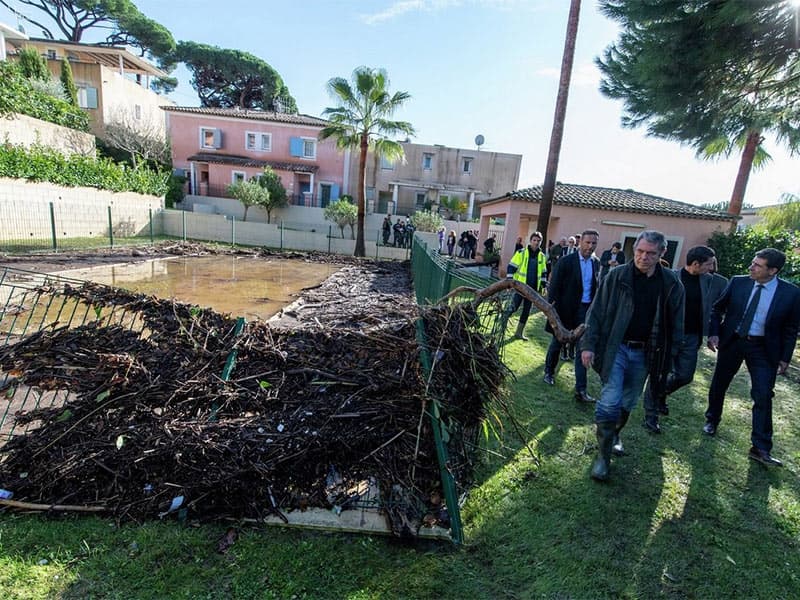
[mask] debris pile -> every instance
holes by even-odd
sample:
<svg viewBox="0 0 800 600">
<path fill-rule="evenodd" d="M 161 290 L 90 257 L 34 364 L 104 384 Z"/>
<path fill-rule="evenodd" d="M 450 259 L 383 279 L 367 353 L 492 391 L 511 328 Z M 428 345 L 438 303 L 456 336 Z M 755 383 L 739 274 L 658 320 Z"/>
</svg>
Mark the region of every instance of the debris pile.
<svg viewBox="0 0 800 600">
<path fill-rule="evenodd" d="M 0 350 L 0 370 L 16 378 L 14 385 L 46 390 L 65 389 L 71 392 L 62 405 L 17 413 L 16 424 L 34 424 L 29 433 L 11 438 L 0 450 L 0 487 L 14 491 L 15 500 L 38 504 L 101 507 L 121 520 L 140 520 L 177 513 L 200 519 L 261 517 L 309 507 L 342 508 L 360 499 L 354 490 L 368 480 L 376 483 L 385 506 L 391 498 L 405 497 L 404 506 L 388 513 L 396 530 L 446 521 L 435 449 L 428 414 L 432 397 L 438 399 L 449 424 L 452 466 L 461 485 L 469 484 L 473 445 L 488 401 L 496 395 L 506 371 L 493 345 L 475 327 L 474 316 L 459 305 L 431 307 L 421 312 L 434 365 L 431 381 L 426 381 L 420 365 L 415 323 L 420 313 L 410 297 L 407 270 L 398 266 L 352 265 L 311 291 L 274 323 L 252 322 L 237 333 L 235 319 L 212 311 L 93 284 L 57 290 L 94 307 L 112 307 L 139 315 L 143 332 L 102 321 L 75 328 L 48 328 Z M 224 375 L 233 353 L 236 361 L 227 379 Z"/>
</svg>

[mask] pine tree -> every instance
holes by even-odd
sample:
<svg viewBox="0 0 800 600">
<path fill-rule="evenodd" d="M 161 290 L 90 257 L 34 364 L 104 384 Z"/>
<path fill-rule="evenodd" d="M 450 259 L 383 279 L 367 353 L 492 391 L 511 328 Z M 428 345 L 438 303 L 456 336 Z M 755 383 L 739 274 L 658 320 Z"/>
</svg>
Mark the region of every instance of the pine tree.
<svg viewBox="0 0 800 600">
<path fill-rule="evenodd" d="M 800 54 L 796 48 L 794 12 L 784 0 L 765 0 L 757 2 L 662 0 L 602 0 L 600 6 L 604 13 L 621 24 L 622 31 L 618 40 L 606 49 L 598 64 L 603 74 L 601 90 L 606 96 L 624 100 L 623 126 L 645 127 L 649 135 L 689 144 L 704 158 L 741 152 L 740 164 L 728 211 L 739 215 L 751 169 L 769 158 L 762 145 L 765 134 L 770 134 L 794 151 L 800 149 Z"/>
</svg>

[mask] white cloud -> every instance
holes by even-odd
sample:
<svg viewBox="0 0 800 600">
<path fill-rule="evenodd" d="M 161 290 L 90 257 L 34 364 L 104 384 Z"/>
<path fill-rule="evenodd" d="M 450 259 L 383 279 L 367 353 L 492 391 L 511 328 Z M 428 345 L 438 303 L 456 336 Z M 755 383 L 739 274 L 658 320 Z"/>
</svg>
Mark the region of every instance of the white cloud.
<svg viewBox="0 0 800 600">
<path fill-rule="evenodd" d="M 468 4 L 503 9 L 509 9 L 521 6 L 533 7 L 529 0 L 395 0 L 385 9 L 375 13 L 359 15 L 364 24 L 370 25 L 391 20 L 411 12 L 436 12 L 453 7 L 463 6 Z"/>
<path fill-rule="evenodd" d="M 600 73 L 594 63 L 583 63 L 573 67 L 571 78 L 571 85 L 585 87 L 598 87 L 600 80 Z M 557 81 L 560 79 L 560 68 L 546 67 L 537 70 L 536 74 L 546 78 L 553 79 Z"/>
</svg>

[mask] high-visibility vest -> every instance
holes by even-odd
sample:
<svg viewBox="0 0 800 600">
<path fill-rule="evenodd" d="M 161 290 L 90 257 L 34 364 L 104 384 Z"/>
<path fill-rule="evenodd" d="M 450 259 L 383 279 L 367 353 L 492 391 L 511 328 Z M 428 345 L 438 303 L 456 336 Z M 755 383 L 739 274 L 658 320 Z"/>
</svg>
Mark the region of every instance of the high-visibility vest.
<svg viewBox="0 0 800 600">
<path fill-rule="evenodd" d="M 513 279 L 522 283 L 527 283 L 527 276 L 530 254 L 529 247 L 525 248 L 516 252 L 512 257 L 510 262 L 516 269 L 512 275 Z M 544 254 L 540 249 L 537 256 L 537 268 L 536 285 L 532 287 L 538 291 L 540 290 L 542 277 L 546 270 L 546 258 Z"/>
</svg>

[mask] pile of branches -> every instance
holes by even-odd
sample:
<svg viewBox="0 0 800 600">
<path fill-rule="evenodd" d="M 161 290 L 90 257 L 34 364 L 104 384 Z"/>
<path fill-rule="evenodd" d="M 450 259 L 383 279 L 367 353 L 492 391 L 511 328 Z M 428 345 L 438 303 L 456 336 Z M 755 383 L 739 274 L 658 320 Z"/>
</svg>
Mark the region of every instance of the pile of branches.
<svg viewBox="0 0 800 600">
<path fill-rule="evenodd" d="M 122 520 L 141 520 L 178 513 L 199 519 L 285 517 L 286 511 L 311 507 L 344 508 L 362 499 L 355 490 L 365 481 L 376 482 L 385 507 L 398 497 L 406 498 L 403 505 L 388 511 L 393 529 L 411 531 L 422 522 L 447 524 L 429 415 L 431 399 L 436 397 L 452 429 L 451 446 L 464 453 L 451 457 L 461 485 L 468 485 L 472 470 L 470 437 L 477 434 L 488 401 L 496 395 L 506 371 L 493 345 L 476 328 L 473 315 L 458 305 L 433 307 L 420 312 L 408 298 L 387 312 L 385 303 L 360 302 L 354 308 L 358 320 L 310 318 L 316 326 L 285 329 L 254 321 L 237 334 L 235 319 L 214 312 L 94 284 L 57 291 L 95 307 L 114 306 L 139 315 L 144 332 L 100 321 L 75 328 L 48 328 L 0 350 L 0 369 L 17 378 L 14 385 L 71 392 L 63 405 L 17 413 L 17 425 L 29 424 L 29 432 L 12 438 L 0 451 L 0 487 L 13 491 L 15 500 L 37 505 L 78 507 L 107 512 Z M 415 320 L 422 316 L 434 365 L 431 378 L 426 379 L 420 366 Z M 227 378 L 222 376 L 234 352 L 235 366 Z M 370 296 L 391 292 L 369 289 Z M 330 292 L 323 288 L 315 291 L 323 297 Z"/>
</svg>

